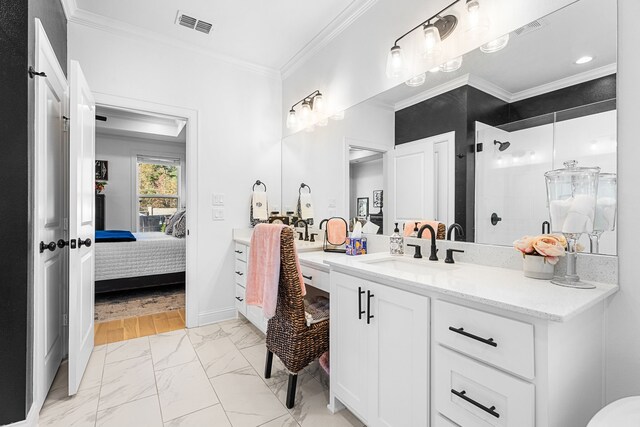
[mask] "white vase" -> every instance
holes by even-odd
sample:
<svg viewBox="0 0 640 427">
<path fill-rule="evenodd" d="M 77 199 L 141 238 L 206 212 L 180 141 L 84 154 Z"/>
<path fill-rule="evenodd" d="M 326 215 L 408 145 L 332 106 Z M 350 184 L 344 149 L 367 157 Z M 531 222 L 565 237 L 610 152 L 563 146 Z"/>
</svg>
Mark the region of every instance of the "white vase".
<svg viewBox="0 0 640 427">
<path fill-rule="evenodd" d="M 536 279 L 551 280 L 554 276 L 555 266 L 548 262 L 545 257 L 536 255 L 525 255 L 523 261 L 523 268 L 524 276 L 527 277 Z"/>
</svg>

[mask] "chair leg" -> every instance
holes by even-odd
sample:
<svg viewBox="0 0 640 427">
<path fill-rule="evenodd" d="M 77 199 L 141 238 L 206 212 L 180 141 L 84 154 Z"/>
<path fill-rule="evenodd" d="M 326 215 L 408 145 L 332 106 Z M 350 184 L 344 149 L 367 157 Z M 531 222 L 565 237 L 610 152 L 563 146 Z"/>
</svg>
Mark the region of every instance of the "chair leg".
<svg viewBox="0 0 640 427">
<path fill-rule="evenodd" d="M 266 360 L 265 365 L 265 371 L 264 375 L 266 379 L 271 378 L 272 365 L 273 359 L 273 352 L 267 350 Z"/>
<path fill-rule="evenodd" d="M 287 391 L 286 406 L 289 409 L 293 408 L 295 403 L 296 388 L 297 382 L 297 374 L 289 374 L 288 389 Z"/>
</svg>

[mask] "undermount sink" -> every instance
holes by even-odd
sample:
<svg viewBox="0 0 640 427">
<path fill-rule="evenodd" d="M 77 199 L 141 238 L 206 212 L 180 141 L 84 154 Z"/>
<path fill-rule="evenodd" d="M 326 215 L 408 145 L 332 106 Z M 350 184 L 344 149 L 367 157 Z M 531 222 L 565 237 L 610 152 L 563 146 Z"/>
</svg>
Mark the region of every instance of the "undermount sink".
<svg viewBox="0 0 640 427">
<path fill-rule="evenodd" d="M 447 271 L 454 270 L 460 268 L 455 264 L 446 264 L 441 261 L 437 262 L 430 261 L 426 258 L 420 259 L 406 258 L 385 258 L 377 260 L 363 261 L 368 264 L 401 271 L 414 274 L 428 274 L 434 270 Z"/>
</svg>

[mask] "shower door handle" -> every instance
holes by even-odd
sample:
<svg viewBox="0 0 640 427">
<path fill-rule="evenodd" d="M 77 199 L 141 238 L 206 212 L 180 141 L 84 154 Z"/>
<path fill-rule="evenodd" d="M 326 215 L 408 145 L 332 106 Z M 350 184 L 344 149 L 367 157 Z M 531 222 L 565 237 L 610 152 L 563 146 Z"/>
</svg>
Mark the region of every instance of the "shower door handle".
<svg viewBox="0 0 640 427">
<path fill-rule="evenodd" d="M 493 212 L 490 219 L 492 225 L 495 226 L 499 223 L 498 222 L 502 221 L 502 218 L 498 216 L 498 214 L 494 212 L 494 214 Z"/>
</svg>

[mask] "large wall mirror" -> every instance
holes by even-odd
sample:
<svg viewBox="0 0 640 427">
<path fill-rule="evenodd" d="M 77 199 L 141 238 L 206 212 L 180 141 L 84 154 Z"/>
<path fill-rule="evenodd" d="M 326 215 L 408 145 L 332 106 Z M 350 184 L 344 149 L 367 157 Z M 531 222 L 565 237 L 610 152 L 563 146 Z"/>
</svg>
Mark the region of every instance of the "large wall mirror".
<svg viewBox="0 0 640 427">
<path fill-rule="evenodd" d="M 581 0 L 509 33 L 507 45 L 495 53 L 477 49 L 464 55 L 461 63 L 432 69 L 421 86 L 399 85 L 345 111 L 342 120 L 330 120 L 326 126 L 303 130 L 284 138 L 282 146 L 282 211 L 295 211 L 301 190 L 310 191 L 316 224 L 326 217 L 366 218 L 379 226 L 379 233 L 390 234 L 394 222 L 411 224 L 418 220 L 436 220 L 449 225 L 455 222 L 463 226 L 466 241 L 484 244 L 509 245 L 521 236 L 542 233 L 545 221 L 549 221 L 544 172 L 562 167 L 565 161 L 576 160 L 579 166 L 599 166 L 603 173 L 617 173 L 616 55 L 617 13 L 615 0 Z M 616 255 L 616 234 L 614 230 L 603 232 L 594 251 L 603 254 Z M 591 248 L 589 235 L 580 240 L 586 252 Z"/>
</svg>

